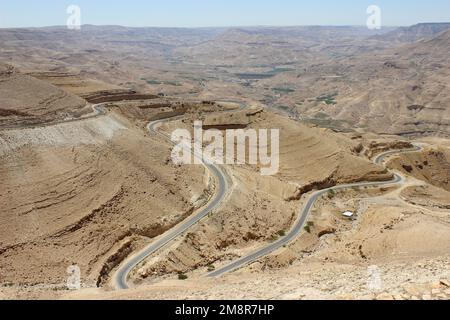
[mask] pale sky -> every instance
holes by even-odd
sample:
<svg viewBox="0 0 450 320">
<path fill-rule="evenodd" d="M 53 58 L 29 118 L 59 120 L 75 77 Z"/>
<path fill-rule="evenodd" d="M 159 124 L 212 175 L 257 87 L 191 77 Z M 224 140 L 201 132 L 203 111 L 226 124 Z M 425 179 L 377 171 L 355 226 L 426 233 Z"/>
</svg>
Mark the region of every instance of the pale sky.
<svg viewBox="0 0 450 320">
<path fill-rule="evenodd" d="M 37 1 L 21 0 L 0 0 L 0 27 L 37 27 L 42 26 L 65 25 L 68 17 L 66 11 L 68 6 L 72 4 L 77 5 L 81 8 L 81 24 L 137 26 L 183 27 L 229 26 L 285 25 L 365 25 L 367 18 L 366 8 L 370 5 L 377 5 L 381 8 L 383 25 L 390 26 L 410 25 L 422 22 L 450 22 L 450 0 L 430 0 L 426 1 L 412 0 L 369 0 L 317 0 L 313 1 L 293 0 L 148 0 L 129 0 L 125 1 L 113 0 L 41 0 Z"/>
</svg>

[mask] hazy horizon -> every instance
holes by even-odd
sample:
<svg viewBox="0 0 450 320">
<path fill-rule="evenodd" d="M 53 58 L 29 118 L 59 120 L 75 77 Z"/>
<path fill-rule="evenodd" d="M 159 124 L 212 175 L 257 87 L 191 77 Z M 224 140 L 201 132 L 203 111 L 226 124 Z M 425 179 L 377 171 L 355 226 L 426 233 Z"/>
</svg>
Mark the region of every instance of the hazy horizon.
<svg viewBox="0 0 450 320">
<path fill-rule="evenodd" d="M 64 26 L 68 18 L 67 8 L 71 5 L 77 5 L 81 10 L 81 24 L 103 26 L 114 25 L 132 27 L 176 28 L 214 28 L 268 26 L 273 27 L 296 26 L 365 26 L 368 17 L 367 8 L 373 4 L 380 8 L 382 16 L 382 26 L 408 26 L 420 23 L 433 22 L 438 23 L 450 21 L 450 2 L 442 0 L 435 0 L 426 2 L 417 0 L 410 1 L 402 0 L 393 3 L 387 0 L 369 1 L 362 1 L 356 5 L 353 1 L 345 0 L 338 3 L 330 0 L 325 0 L 315 3 L 310 3 L 305 1 L 283 0 L 278 1 L 268 0 L 249 0 L 244 3 L 236 0 L 224 2 L 200 0 L 194 1 L 171 0 L 165 1 L 151 1 L 131 0 L 126 3 L 111 3 L 101 0 L 95 2 L 84 0 L 72 1 L 60 1 L 56 4 L 52 1 L 46 0 L 30 3 L 24 0 L 10 1 L 0 0 L 0 28 L 21 28 L 57 26 Z"/>
<path fill-rule="evenodd" d="M 193 27 L 171 26 L 154 26 L 150 25 L 146 26 L 135 26 L 115 24 L 90 24 L 86 23 L 81 25 L 81 27 L 118 27 L 136 29 L 204 29 L 221 29 L 244 28 L 290 28 L 313 27 L 324 27 L 322 28 L 331 27 L 340 28 L 353 27 L 357 27 L 366 28 L 366 25 L 325 25 L 327 24 L 319 25 L 313 25 L 315 24 L 307 25 L 231 25 L 215 26 L 213 25 L 209 26 Z M 4 27 L 0 26 L 0 29 L 35 29 L 58 28 L 67 28 L 67 25 L 46 25 L 42 26 L 34 26 L 12 27 Z M 429 22 L 417 23 L 410 25 L 386 25 L 382 28 L 395 28 L 408 27 L 420 24 L 450 24 L 450 20 L 449 22 Z"/>
<path fill-rule="evenodd" d="M 327 24 L 319 25 L 252 25 L 239 25 L 217 26 L 188 27 L 168 26 L 154 26 L 150 25 L 146 26 L 135 26 L 112 24 L 103 24 L 105 25 L 97 24 L 90 24 L 82 24 L 81 27 L 117 27 L 137 29 L 205 29 L 221 29 L 244 28 L 290 28 L 313 27 L 322 27 L 324 28 L 329 27 L 338 28 L 355 27 L 366 28 L 366 25 L 325 25 Z M 411 27 L 415 25 L 438 24 L 450 24 L 450 20 L 447 22 L 423 22 L 415 23 L 411 25 L 386 25 L 382 27 L 381 32 L 383 28 L 394 28 Z M 66 28 L 66 25 L 47 25 L 45 26 L 41 26 L 35 27 L 31 26 L 27 27 L 0 27 L 0 29 L 35 29 L 58 28 Z M 379 30 L 373 30 L 376 31 L 381 31 Z"/>
</svg>

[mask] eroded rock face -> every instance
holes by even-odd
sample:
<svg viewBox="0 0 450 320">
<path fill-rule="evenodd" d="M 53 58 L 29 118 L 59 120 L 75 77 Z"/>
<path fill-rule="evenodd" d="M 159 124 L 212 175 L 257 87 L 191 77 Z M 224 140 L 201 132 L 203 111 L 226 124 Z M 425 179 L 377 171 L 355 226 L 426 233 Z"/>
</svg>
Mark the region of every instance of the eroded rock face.
<svg viewBox="0 0 450 320">
<path fill-rule="evenodd" d="M 86 107 L 86 100 L 62 90 L 48 83 L 27 75 L 22 74 L 12 67 L 7 65 L 2 65 L 0 68 L 0 94 L 1 98 L 0 115 L 0 126 L 13 126 L 17 127 L 21 125 L 38 124 L 46 123 L 61 120 L 75 114 L 79 114 Z M 85 110 L 85 112 L 92 112 L 92 110 Z"/>
<path fill-rule="evenodd" d="M 328 227 L 324 229 L 319 231 L 318 234 L 318 236 L 319 238 L 329 234 L 334 234 L 336 231 L 336 229 L 332 227 Z"/>
<path fill-rule="evenodd" d="M 224 130 L 229 129 L 243 129 L 247 128 L 250 123 L 250 120 L 246 112 L 247 111 L 238 111 L 231 113 L 219 114 L 206 116 L 203 122 L 203 127 L 205 130 L 212 129 Z"/>
<path fill-rule="evenodd" d="M 413 186 L 406 189 L 402 191 L 402 197 L 407 201 L 415 205 L 419 205 L 425 207 L 433 208 L 450 209 L 450 192 L 440 188 L 428 185 L 421 186 Z"/>
<path fill-rule="evenodd" d="M 66 282 L 68 265 L 77 265 L 81 268 L 83 284 L 88 286 L 103 285 L 114 267 L 130 252 L 138 246 L 149 242 L 149 237 L 157 236 L 191 214 L 194 204 L 190 199 L 198 199 L 205 189 L 203 167 L 165 165 L 165 160 L 170 153 L 170 147 L 156 138 L 146 137 L 143 131 L 127 125 L 127 120 L 118 115 L 111 115 L 96 118 L 25 129 L 0 130 L 0 235 L 0 267 L 2 271 L 2 281 L 11 283 L 15 286 L 26 286 L 40 284 L 57 285 Z M 178 183 L 184 187 L 177 189 Z"/>
<path fill-rule="evenodd" d="M 450 154 L 448 150 L 449 149 L 440 148 L 436 149 L 427 149 L 421 152 L 405 154 L 402 154 L 390 161 L 388 165 L 393 168 L 398 169 L 421 180 L 439 188 L 450 191 Z"/>
<path fill-rule="evenodd" d="M 410 142 L 406 141 L 402 141 L 396 140 L 398 141 L 370 141 L 367 145 L 365 149 L 365 155 L 370 158 L 378 154 L 391 150 L 411 149 L 414 147 Z"/>
<path fill-rule="evenodd" d="M 329 118 L 319 122 L 337 128 L 340 124 L 336 120 L 380 134 L 393 134 L 408 137 L 428 136 L 436 135 L 449 137 L 450 133 L 450 110 L 449 63 L 446 57 L 449 50 L 450 30 L 440 33 L 436 33 L 431 38 L 406 45 L 400 46 L 394 50 L 385 51 L 386 55 L 378 58 L 369 58 L 369 53 L 353 57 L 345 61 L 339 61 L 343 76 L 337 79 L 323 80 L 317 89 L 313 88 L 307 97 L 297 108 L 300 112 L 317 121 L 318 115 L 326 114 Z M 316 98 L 325 92 L 339 92 L 335 97 L 335 104 L 325 105 Z M 297 80 L 298 87 L 307 88 L 306 82 L 315 81 L 314 75 L 304 74 L 301 80 Z M 321 71 L 325 73 L 338 67 L 332 61 L 329 66 L 325 67 Z M 289 101 L 285 98 L 284 103 L 290 102 L 294 105 L 299 99 Z M 371 63 L 366 62 L 370 59 Z"/>
<path fill-rule="evenodd" d="M 84 98 L 91 103 L 98 104 L 98 103 L 118 101 L 135 100 L 146 100 L 157 99 L 160 97 L 156 95 L 143 94 L 139 94 L 134 91 L 130 90 L 126 90 L 122 89 L 123 90 L 113 90 L 98 92 L 91 94 L 85 95 Z"/>
</svg>

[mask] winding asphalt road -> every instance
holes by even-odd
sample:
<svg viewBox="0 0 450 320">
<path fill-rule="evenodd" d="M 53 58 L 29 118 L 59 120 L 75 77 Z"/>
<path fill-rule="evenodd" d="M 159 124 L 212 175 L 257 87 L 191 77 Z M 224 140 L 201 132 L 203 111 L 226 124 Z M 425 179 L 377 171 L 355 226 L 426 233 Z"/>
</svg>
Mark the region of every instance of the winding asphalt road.
<svg viewBox="0 0 450 320">
<path fill-rule="evenodd" d="M 376 164 L 383 164 L 386 158 L 393 155 L 397 154 L 401 154 L 415 152 L 421 151 L 423 148 L 420 146 L 416 145 L 415 144 L 413 149 L 397 150 L 393 150 L 382 153 L 375 157 L 373 161 Z"/>
<path fill-rule="evenodd" d="M 201 210 L 161 236 L 158 240 L 148 246 L 138 253 L 125 260 L 115 274 L 113 280 L 116 288 L 120 290 L 129 288 L 128 279 L 131 272 L 142 262 L 151 255 L 185 232 L 190 228 L 206 217 L 210 212 L 218 208 L 221 203 L 224 199 L 228 189 L 227 177 L 220 167 L 212 164 L 203 163 L 206 168 L 216 177 L 218 184 L 215 197 Z M 391 181 L 375 182 L 364 182 L 337 186 L 317 191 L 312 194 L 303 208 L 299 217 L 291 231 L 286 236 L 271 244 L 233 262 L 232 263 L 210 273 L 206 276 L 214 278 L 236 270 L 261 258 L 288 244 L 300 235 L 306 223 L 312 208 L 319 197 L 329 192 L 358 187 L 379 187 L 383 186 L 403 183 L 405 179 L 401 175 L 394 173 L 394 177 Z M 390 151 L 380 154 L 374 159 L 374 163 L 378 164 L 382 164 L 387 157 L 396 154 L 414 152 L 421 150 L 421 147 L 415 145 L 414 149 L 394 151 Z M 150 133 L 159 134 L 172 143 L 169 135 L 157 131 L 157 126 L 165 122 L 173 120 L 177 118 L 170 118 L 156 121 L 149 123 L 147 128 Z M 97 113 L 104 114 L 104 109 L 100 106 L 93 106 Z M 202 159 L 201 156 L 193 152 L 195 157 Z"/>
<path fill-rule="evenodd" d="M 138 253 L 132 256 L 123 263 L 115 274 L 113 279 L 115 287 L 120 290 L 129 288 L 128 279 L 130 274 L 136 267 L 140 263 L 183 233 L 203 219 L 212 211 L 218 208 L 221 203 L 224 199 L 228 190 L 227 176 L 220 167 L 212 164 L 208 164 L 203 162 L 204 166 L 217 178 L 217 188 L 215 196 L 210 201 L 206 207 L 204 207 L 198 212 L 164 234 L 157 240 Z M 172 143 L 170 136 L 159 132 L 158 132 L 156 128 L 160 124 L 176 118 L 171 118 L 152 122 L 146 127 L 150 133 L 159 134 Z M 201 160 L 203 158 L 194 152 L 194 156 Z"/>
<path fill-rule="evenodd" d="M 350 184 L 346 184 L 333 187 L 317 191 L 312 194 L 303 208 L 294 226 L 287 235 L 274 242 L 269 245 L 264 247 L 249 255 L 243 257 L 223 267 L 208 274 L 207 276 L 212 278 L 221 276 L 227 273 L 234 271 L 259 259 L 266 256 L 291 242 L 300 235 L 304 227 L 311 212 L 311 210 L 317 199 L 329 192 L 358 187 L 378 187 L 396 184 L 404 184 L 404 177 L 394 172 L 394 177 L 391 181 L 377 182 L 366 182 Z M 374 163 L 378 164 L 382 164 L 386 158 L 394 154 L 414 152 L 420 151 L 422 148 L 416 145 L 414 149 L 395 151 L 390 151 L 380 154 L 374 159 Z"/>
<path fill-rule="evenodd" d="M 207 206 L 203 208 L 198 212 L 161 236 L 159 239 L 125 261 L 114 275 L 114 283 L 117 289 L 125 289 L 129 288 L 128 281 L 129 274 L 140 263 L 206 217 L 212 211 L 218 208 L 218 207 L 224 199 L 228 190 L 227 176 L 220 167 L 212 164 L 203 163 L 206 168 L 216 177 L 218 183 L 216 193 L 213 199 L 211 199 Z M 377 182 L 367 182 L 341 185 L 317 191 L 312 194 L 303 208 L 293 228 L 286 236 L 271 244 L 262 248 L 251 254 L 243 257 L 219 269 L 208 274 L 207 277 L 217 277 L 236 270 L 261 258 L 266 256 L 290 242 L 300 235 L 306 223 L 312 208 L 319 197 L 329 192 L 358 187 L 379 187 L 387 185 L 400 184 L 404 183 L 404 177 L 394 172 L 394 177 L 391 181 Z M 414 146 L 414 149 L 402 150 L 396 150 L 385 152 L 373 159 L 374 163 L 381 165 L 387 157 L 396 154 L 415 152 L 422 150 L 421 146 Z M 102 103 L 91 105 L 94 112 L 93 115 L 89 115 L 81 119 L 66 120 L 60 122 L 69 122 L 89 119 L 99 116 L 106 115 L 106 111 Z M 172 143 L 169 135 L 158 132 L 156 128 L 159 124 L 176 119 L 174 118 L 153 121 L 146 127 L 150 133 L 159 134 Z M 203 158 L 194 152 L 195 157 L 201 159 Z"/>
</svg>

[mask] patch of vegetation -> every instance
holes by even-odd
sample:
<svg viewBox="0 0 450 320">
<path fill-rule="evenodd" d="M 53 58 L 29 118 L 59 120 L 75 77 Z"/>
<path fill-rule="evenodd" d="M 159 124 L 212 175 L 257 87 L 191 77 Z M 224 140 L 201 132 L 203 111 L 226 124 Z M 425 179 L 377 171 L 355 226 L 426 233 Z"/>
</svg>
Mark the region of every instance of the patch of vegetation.
<svg viewBox="0 0 450 320">
<path fill-rule="evenodd" d="M 271 71 L 258 73 L 238 73 L 234 75 L 238 77 L 238 78 L 246 80 L 258 80 L 267 79 L 273 77 L 278 74 L 291 71 L 295 71 L 296 70 L 292 68 L 282 67 L 274 67 Z M 263 67 L 267 67 L 265 66 L 260 66 Z"/>
<path fill-rule="evenodd" d="M 269 73 L 273 74 L 277 74 L 287 72 L 294 71 L 296 70 L 292 68 L 282 67 L 276 67 Z"/>
<path fill-rule="evenodd" d="M 155 85 L 161 85 L 162 83 L 162 82 L 155 80 L 144 80 L 148 83 L 146 84 Z"/>
<path fill-rule="evenodd" d="M 277 232 L 278 236 L 283 237 L 287 236 L 286 235 L 286 234 L 285 230 L 281 230 Z"/>
<path fill-rule="evenodd" d="M 179 76 L 182 78 L 188 80 L 194 81 L 199 83 L 204 82 L 208 81 L 207 80 L 206 78 L 200 77 L 201 78 L 189 75 L 181 75 L 183 76 Z"/>
<path fill-rule="evenodd" d="M 180 83 L 176 81 L 162 81 L 151 79 L 141 78 L 141 80 L 146 81 L 147 84 L 152 85 L 162 85 L 162 84 L 174 86 L 182 86 L 181 83 Z"/>
<path fill-rule="evenodd" d="M 165 84 L 173 86 L 182 86 L 179 82 L 173 81 L 168 81 L 166 82 L 165 83 Z"/>
<path fill-rule="evenodd" d="M 267 79 L 272 77 L 276 74 L 268 73 L 239 73 L 234 75 L 238 77 L 239 78 L 245 80 L 258 80 Z"/>
<path fill-rule="evenodd" d="M 276 235 L 272 235 L 269 240 L 271 242 L 273 242 L 279 239 L 279 237 L 277 233 Z"/>
<path fill-rule="evenodd" d="M 207 268 L 208 272 L 212 272 L 215 271 L 215 266 L 213 265 L 209 265 Z"/>
<path fill-rule="evenodd" d="M 314 222 L 310 221 L 306 223 L 308 224 L 307 225 L 312 228 L 313 226 L 314 228 Z"/>
<path fill-rule="evenodd" d="M 329 190 L 327 194 L 329 199 L 332 199 L 336 194 L 336 192 L 335 191 L 331 189 L 332 190 Z"/>
<path fill-rule="evenodd" d="M 284 87 L 275 87 L 277 88 L 272 88 L 273 91 L 281 93 L 292 93 L 296 91 L 295 89 Z"/>
<path fill-rule="evenodd" d="M 327 113 L 323 112 L 318 112 L 315 116 L 316 119 L 328 119 L 330 117 Z"/>
<path fill-rule="evenodd" d="M 336 93 L 332 93 L 334 94 L 328 94 L 317 97 L 316 100 L 318 102 L 323 102 L 328 105 L 336 105 L 337 103 L 335 99 L 336 98 L 338 94 Z"/>
<path fill-rule="evenodd" d="M 178 279 L 181 280 L 187 280 L 188 278 L 188 276 L 181 272 L 178 274 Z"/>
<path fill-rule="evenodd" d="M 304 227 L 304 229 L 307 233 L 311 233 L 311 227 L 307 225 Z"/>
<path fill-rule="evenodd" d="M 289 106 L 283 105 L 278 106 L 276 107 L 284 111 L 289 111 L 291 108 Z"/>
</svg>

